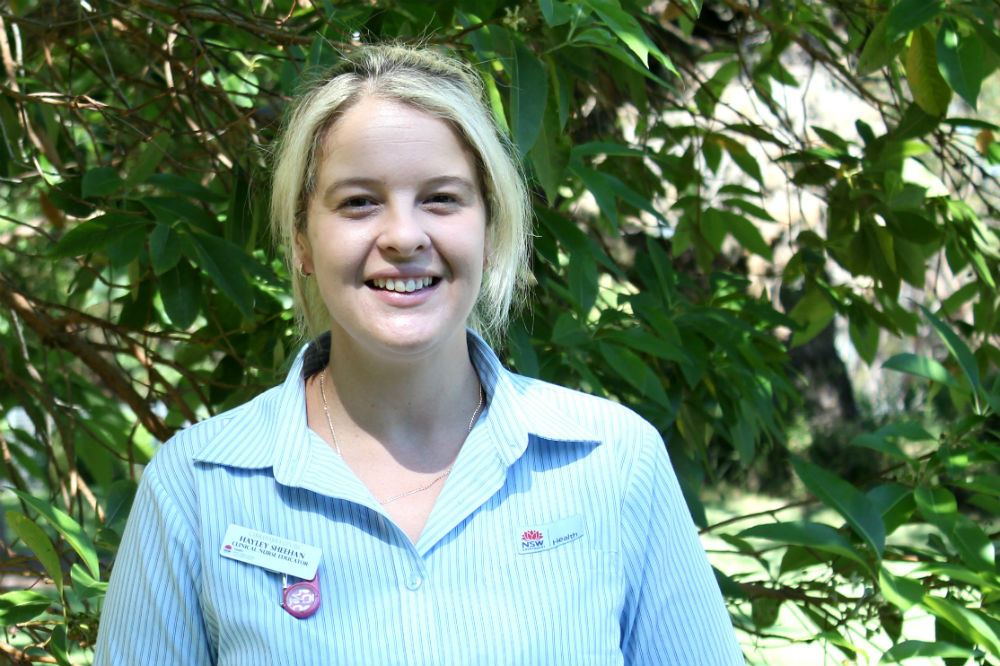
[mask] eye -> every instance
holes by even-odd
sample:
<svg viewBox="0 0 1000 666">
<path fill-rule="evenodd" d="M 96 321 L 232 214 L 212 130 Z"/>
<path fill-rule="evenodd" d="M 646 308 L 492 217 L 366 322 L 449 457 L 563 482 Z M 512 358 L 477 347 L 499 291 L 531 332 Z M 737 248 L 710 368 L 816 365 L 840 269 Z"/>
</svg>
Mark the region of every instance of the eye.
<svg viewBox="0 0 1000 666">
<path fill-rule="evenodd" d="M 462 206 L 462 201 L 460 197 L 454 194 L 446 192 L 438 192 L 427 196 L 424 200 L 424 206 L 435 212 L 445 213 L 454 211 Z"/>
<path fill-rule="evenodd" d="M 337 210 L 347 215 L 362 215 L 371 211 L 377 204 L 372 198 L 365 196 L 358 195 L 348 197 L 340 201 L 337 205 Z"/>
<path fill-rule="evenodd" d="M 341 206 L 347 208 L 358 208 L 373 204 L 372 200 L 369 198 L 361 196 L 355 196 L 347 199 L 342 202 Z"/>
</svg>

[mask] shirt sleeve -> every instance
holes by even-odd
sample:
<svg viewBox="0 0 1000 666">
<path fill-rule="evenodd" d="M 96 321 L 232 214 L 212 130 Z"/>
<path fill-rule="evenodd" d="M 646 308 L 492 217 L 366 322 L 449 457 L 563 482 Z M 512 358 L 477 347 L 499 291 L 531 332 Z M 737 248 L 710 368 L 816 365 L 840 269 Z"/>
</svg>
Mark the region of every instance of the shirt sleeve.
<svg viewBox="0 0 1000 666">
<path fill-rule="evenodd" d="M 691 518 L 661 437 L 651 425 L 646 424 L 640 450 L 627 478 L 622 518 L 623 554 L 627 587 L 622 623 L 622 648 L 625 664 L 644 665 L 702 665 L 723 666 L 744 664 L 743 656 L 718 585 Z"/>
<path fill-rule="evenodd" d="M 143 474 L 112 572 L 101 615 L 94 665 L 210 664 L 212 659 L 197 591 L 200 577 L 200 545 L 197 535 L 193 488 L 183 468 L 170 466 L 172 460 L 154 459 Z"/>
</svg>

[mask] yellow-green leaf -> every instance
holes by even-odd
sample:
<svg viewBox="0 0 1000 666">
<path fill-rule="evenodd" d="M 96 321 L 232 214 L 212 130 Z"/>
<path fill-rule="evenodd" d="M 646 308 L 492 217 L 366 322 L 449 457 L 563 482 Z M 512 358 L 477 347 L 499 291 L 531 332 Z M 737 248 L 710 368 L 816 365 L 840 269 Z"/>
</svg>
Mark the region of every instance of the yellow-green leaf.
<svg viewBox="0 0 1000 666">
<path fill-rule="evenodd" d="M 934 37 L 926 27 L 922 26 L 913 31 L 909 48 L 906 55 L 905 64 L 906 78 L 915 102 L 923 111 L 933 116 L 943 116 L 947 111 L 953 92 L 939 71 Z"/>
</svg>

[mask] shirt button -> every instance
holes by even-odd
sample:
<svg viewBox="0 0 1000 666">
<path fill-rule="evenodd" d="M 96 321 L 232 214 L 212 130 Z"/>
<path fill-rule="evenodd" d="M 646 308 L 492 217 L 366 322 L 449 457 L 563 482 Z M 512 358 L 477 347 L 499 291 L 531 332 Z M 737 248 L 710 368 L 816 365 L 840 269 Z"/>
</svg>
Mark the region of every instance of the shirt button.
<svg viewBox="0 0 1000 666">
<path fill-rule="evenodd" d="M 410 574 L 406 581 L 406 586 L 408 590 L 414 591 L 420 588 L 422 584 L 423 580 L 419 573 L 415 573 Z"/>
</svg>

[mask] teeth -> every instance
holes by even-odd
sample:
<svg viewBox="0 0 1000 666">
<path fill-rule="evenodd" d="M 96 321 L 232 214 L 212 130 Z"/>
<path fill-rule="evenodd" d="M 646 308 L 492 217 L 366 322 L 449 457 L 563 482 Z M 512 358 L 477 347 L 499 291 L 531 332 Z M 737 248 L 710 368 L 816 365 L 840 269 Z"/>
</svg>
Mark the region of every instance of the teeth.
<svg viewBox="0 0 1000 666">
<path fill-rule="evenodd" d="M 391 291 L 408 293 L 425 288 L 432 284 L 433 278 L 429 277 L 421 277 L 419 278 L 397 279 L 385 279 L 381 278 L 373 280 L 373 284 L 377 288 Z"/>
</svg>

